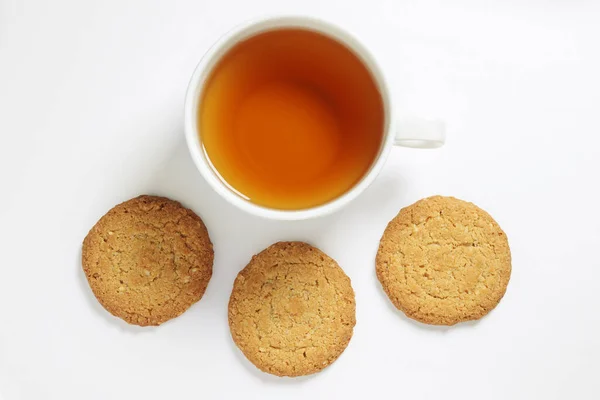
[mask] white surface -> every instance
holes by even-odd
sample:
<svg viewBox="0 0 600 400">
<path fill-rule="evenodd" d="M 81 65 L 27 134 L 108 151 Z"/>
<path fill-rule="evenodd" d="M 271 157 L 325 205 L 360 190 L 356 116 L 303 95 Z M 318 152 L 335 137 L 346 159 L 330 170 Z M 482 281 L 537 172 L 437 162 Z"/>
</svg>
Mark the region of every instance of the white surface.
<svg viewBox="0 0 600 400">
<path fill-rule="evenodd" d="M 246 398 L 277 399 L 389 398 L 420 399 L 600 399 L 600 257 L 599 177 L 600 165 L 600 26 L 598 1 L 407 2 L 398 0 L 361 2 L 304 0 L 295 2 L 257 0 L 249 1 L 56 1 L 0 0 L 0 391 L 6 399 L 205 399 Z M 234 24 L 264 12 L 301 11 L 333 20 L 363 38 L 388 71 L 403 111 L 440 116 L 449 124 L 447 146 L 431 152 L 395 148 L 381 175 L 365 193 L 343 211 L 320 220 L 290 223 L 262 221 L 241 213 L 209 190 L 186 152 L 182 128 L 184 91 L 195 65 L 211 43 Z M 373 260 L 384 225 L 402 206 L 437 192 L 473 201 L 490 212 L 508 234 L 513 254 L 513 274 L 505 297 L 495 311 L 479 322 L 450 328 L 432 328 L 409 321 L 391 307 L 375 278 Z M 252 255 L 273 242 L 287 239 L 309 240 L 335 258 L 352 279 L 357 301 L 357 324 L 351 344 L 338 361 L 318 375 L 303 379 L 279 379 L 257 372 L 231 343 L 226 320 L 227 301 L 234 277 Z M 80 268 L 80 244 L 89 229 L 112 205 L 141 193 L 159 193 L 180 200 L 203 216 L 216 248 L 214 274 L 204 298 L 181 317 L 158 328 L 135 329 L 106 314 L 91 295 Z"/>
</svg>

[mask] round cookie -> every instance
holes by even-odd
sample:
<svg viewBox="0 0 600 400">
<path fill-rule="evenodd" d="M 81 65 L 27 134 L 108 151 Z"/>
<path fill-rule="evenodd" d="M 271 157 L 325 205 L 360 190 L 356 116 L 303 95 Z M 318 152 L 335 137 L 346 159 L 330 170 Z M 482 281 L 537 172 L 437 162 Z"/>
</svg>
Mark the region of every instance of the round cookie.
<svg viewBox="0 0 600 400">
<path fill-rule="evenodd" d="M 434 196 L 419 201 L 403 209 L 388 225 L 382 237 L 376 259 L 376 271 L 383 288 L 394 305 L 409 317 L 427 324 L 451 325 L 464 321 L 480 319 L 495 307 L 504 295 L 511 273 L 511 255 L 506 235 L 488 213 L 473 204 L 451 197 Z"/>
<path fill-rule="evenodd" d="M 82 257 L 83 269 L 94 295 L 107 311 L 131 324 L 143 326 L 158 325 L 181 314 L 201 298 L 205 291 L 212 274 L 213 248 L 206 228 L 202 221 L 194 212 L 167 198 L 143 195 L 117 205 L 101 218 L 90 231 L 83 242 Z"/>
<path fill-rule="evenodd" d="M 335 361 L 346 348 L 352 336 L 355 323 L 355 299 L 350 280 L 335 261 L 318 249 L 301 242 L 278 242 L 253 257 L 250 262 L 237 276 L 230 299 L 228 317 L 232 338 L 241 351 L 256 367 L 265 372 L 279 376 L 300 376 L 318 372 Z"/>
</svg>

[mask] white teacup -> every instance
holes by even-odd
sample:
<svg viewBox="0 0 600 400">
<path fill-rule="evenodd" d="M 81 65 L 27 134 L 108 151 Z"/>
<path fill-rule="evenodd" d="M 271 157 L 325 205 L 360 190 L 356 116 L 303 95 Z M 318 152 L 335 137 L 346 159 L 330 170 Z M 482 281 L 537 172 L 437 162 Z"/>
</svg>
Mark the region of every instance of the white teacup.
<svg viewBox="0 0 600 400">
<path fill-rule="evenodd" d="M 445 135 L 443 122 L 415 118 L 398 120 L 394 118 L 394 106 L 388 85 L 379 66 L 368 50 L 353 36 L 332 24 L 312 18 L 304 17 L 285 16 L 258 19 L 238 26 L 220 38 L 210 49 L 196 67 L 188 87 L 185 102 L 185 132 L 187 144 L 191 155 L 200 172 L 212 188 L 230 203 L 251 214 L 270 219 L 285 220 L 300 220 L 322 216 L 338 210 L 353 200 L 371 184 L 380 172 L 393 145 L 417 148 L 436 148 L 444 145 Z M 255 204 L 239 195 L 216 174 L 203 150 L 199 128 L 197 121 L 197 115 L 205 84 L 212 71 L 224 55 L 238 43 L 258 34 L 284 28 L 294 28 L 310 30 L 332 38 L 353 51 L 371 73 L 377 85 L 384 108 L 385 118 L 383 136 L 378 154 L 367 173 L 348 191 L 328 203 L 311 208 L 298 210 L 281 210 L 268 208 Z"/>
</svg>

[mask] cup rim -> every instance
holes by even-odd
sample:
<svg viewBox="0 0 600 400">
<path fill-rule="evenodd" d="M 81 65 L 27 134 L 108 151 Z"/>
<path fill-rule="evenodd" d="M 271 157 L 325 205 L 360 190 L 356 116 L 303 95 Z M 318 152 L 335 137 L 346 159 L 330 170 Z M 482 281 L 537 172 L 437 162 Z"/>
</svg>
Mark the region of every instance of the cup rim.
<svg viewBox="0 0 600 400">
<path fill-rule="evenodd" d="M 360 195 L 374 180 L 381 170 L 393 144 L 393 120 L 391 114 L 392 104 L 387 82 L 376 60 L 363 44 L 351 34 L 334 24 L 314 17 L 281 15 L 257 18 L 238 25 L 218 39 L 205 54 L 196 67 L 189 82 L 185 98 L 184 121 L 184 128 L 188 150 L 197 168 L 212 189 L 231 204 L 253 215 L 276 220 L 302 220 L 327 215 L 339 210 Z M 204 86 L 214 67 L 233 46 L 243 40 L 261 33 L 282 28 L 297 28 L 311 30 L 329 37 L 347 47 L 357 56 L 370 72 L 379 90 L 384 108 L 384 123 L 383 136 L 379 152 L 375 160 L 361 179 L 345 193 L 326 203 L 306 209 L 290 210 L 270 208 L 255 204 L 235 193 L 215 172 L 203 150 L 197 124 L 197 111 Z"/>
</svg>

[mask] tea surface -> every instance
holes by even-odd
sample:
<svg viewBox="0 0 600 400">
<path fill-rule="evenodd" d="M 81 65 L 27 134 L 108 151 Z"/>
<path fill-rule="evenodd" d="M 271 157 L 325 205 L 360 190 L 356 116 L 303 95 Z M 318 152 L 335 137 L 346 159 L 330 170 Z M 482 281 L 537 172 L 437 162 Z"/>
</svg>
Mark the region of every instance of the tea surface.
<svg viewBox="0 0 600 400">
<path fill-rule="evenodd" d="M 370 73 L 349 49 L 326 36 L 305 30 L 278 30 L 261 34 L 238 44 L 221 59 L 206 83 L 198 112 L 198 126 L 205 152 L 218 175 L 234 190 L 255 204 L 276 209 L 303 209 L 321 205 L 338 197 L 353 187 L 367 172 L 378 153 L 383 135 L 384 112 L 380 94 Z"/>
</svg>

